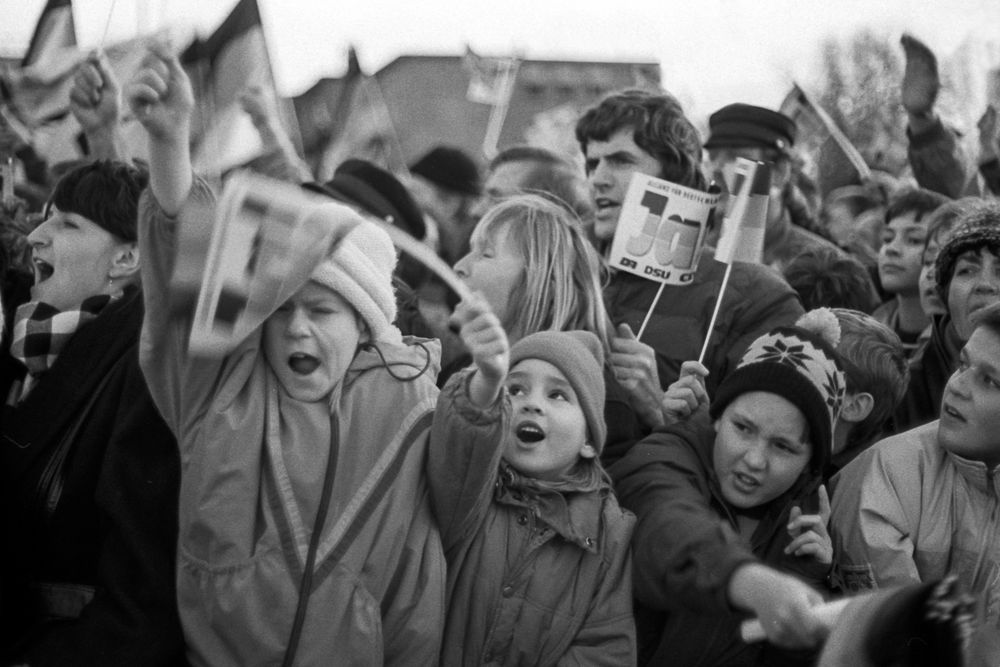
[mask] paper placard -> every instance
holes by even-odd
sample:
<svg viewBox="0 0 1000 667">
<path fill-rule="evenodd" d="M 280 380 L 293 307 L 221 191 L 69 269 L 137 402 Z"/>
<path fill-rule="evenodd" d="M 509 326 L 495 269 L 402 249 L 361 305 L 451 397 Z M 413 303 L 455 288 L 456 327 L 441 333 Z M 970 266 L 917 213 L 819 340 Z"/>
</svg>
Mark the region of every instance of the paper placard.
<svg viewBox="0 0 1000 667">
<path fill-rule="evenodd" d="M 635 173 L 632 178 L 624 201 L 610 252 L 609 261 L 612 268 L 629 272 L 657 282 L 674 285 L 685 285 L 691 282 L 698 265 L 710 217 L 721 196 L 716 192 L 707 193 L 643 174 Z"/>
<path fill-rule="evenodd" d="M 230 178 L 217 205 L 207 255 L 194 276 L 175 276 L 174 287 L 180 303 L 196 301 L 188 349 L 194 355 L 218 356 L 226 353 L 247 336 L 288 297 L 289 286 L 304 283 L 317 263 L 329 252 L 338 238 L 343 238 L 361 219 L 354 211 L 331 200 L 311 195 L 297 187 L 246 173 L 239 173 Z M 179 240 L 178 249 L 191 254 L 199 237 L 204 239 L 204 231 L 193 230 Z M 190 293 L 197 284 L 197 297 Z M 193 219 L 190 224 L 207 224 Z"/>
</svg>

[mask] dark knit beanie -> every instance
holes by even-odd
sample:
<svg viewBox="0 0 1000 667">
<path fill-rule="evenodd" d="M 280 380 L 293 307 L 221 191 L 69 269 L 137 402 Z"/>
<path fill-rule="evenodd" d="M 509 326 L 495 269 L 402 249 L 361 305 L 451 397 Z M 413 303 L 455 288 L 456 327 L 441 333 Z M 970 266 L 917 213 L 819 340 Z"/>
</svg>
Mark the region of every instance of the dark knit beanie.
<svg viewBox="0 0 1000 667">
<path fill-rule="evenodd" d="M 730 403 L 742 394 L 758 391 L 776 394 L 788 400 L 803 413 L 809 426 L 810 439 L 813 446 L 811 469 L 816 472 L 823 471 L 832 454 L 833 430 L 841 409 L 846 389 L 845 377 L 835 350 L 840 338 L 839 321 L 829 309 L 821 308 L 806 313 L 791 327 L 781 327 L 759 337 L 747 349 L 735 370 L 720 383 L 710 409 L 711 418 L 718 419 Z"/>
<path fill-rule="evenodd" d="M 708 149 L 723 147 L 756 147 L 776 149 L 784 151 L 794 144 L 796 135 L 796 126 L 793 120 L 781 113 L 765 108 L 739 103 L 724 106 L 709 117 L 710 136 L 704 147 Z"/>
<path fill-rule="evenodd" d="M 443 146 L 438 146 L 428 152 L 410 167 L 411 173 L 419 175 L 447 190 L 468 195 L 479 195 L 481 190 L 479 170 L 476 164 L 468 155 L 458 148 Z"/>
<path fill-rule="evenodd" d="M 368 161 L 357 159 L 347 159 L 336 169 L 333 179 L 322 185 L 306 184 L 307 189 L 318 191 L 355 206 L 367 213 L 383 220 L 391 219 L 391 223 L 421 241 L 426 235 L 426 227 L 422 212 L 404 185 L 391 173 Z"/>
<path fill-rule="evenodd" d="M 510 356 L 510 369 L 514 368 L 521 361 L 528 359 L 539 359 L 552 364 L 564 374 L 575 392 L 585 417 L 592 445 L 599 454 L 602 450 L 606 439 L 606 425 L 604 420 L 605 386 L 603 371 L 604 361 L 604 352 L 599 340 L 593 333 L 579 330 L 566 332 L 548 331 L 538 332 L 524 337 L 512 346 Z"/>
<path fill-rule="evenodd" d="M 948 240 L 937 256 L 935 268 L 935 277 L 940 297 L 946 304 L 948 291 L 959 256 L 969 251 L 977 251 L 985 246 L 992 254 L 1000 256 L 1000 220 L 990 215 L 973 215 L 971 220 L 960 224 L 952 231 Z"/>
</svg>

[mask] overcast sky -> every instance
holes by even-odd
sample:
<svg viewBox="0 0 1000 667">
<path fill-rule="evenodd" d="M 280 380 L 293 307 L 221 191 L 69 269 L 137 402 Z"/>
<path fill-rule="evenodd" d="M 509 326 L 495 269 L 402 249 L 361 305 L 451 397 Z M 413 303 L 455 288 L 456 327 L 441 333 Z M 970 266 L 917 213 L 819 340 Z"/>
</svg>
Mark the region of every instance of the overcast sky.
<svg viewBox="0 0 1000 667">
<path fill-rule="evenodd" d="M 599 2 L 592 0 L 425 0 L 416 3 L 403 0 L 258 0 L 281 94 L 299 94 L 321 76 L 338 76 L 344 71 L 346 45 L 356 44 L 363 69 L 372 72 L 402 53 L 460 54 L 467 44 L 484 55 L 518 54 L 539 58 L 659 61 L 665 86 L 684 101 L 692 114 L 704 115 L 733 100 L 776 107 L 793 77 L 808 85 L 817 74 L 818 46 L 825 36 L 845 37 L 865 26 L 896 40 L 904 30 L 919 36 L 941 56 L 949 55 L 967 38 L 989 45 L 976 51 L 983 68 L 1000 65 L 1000 0 L 698 0 L 692 1 L 646 0 Z M 99 45 L 107 25 L 108 42 L 167 25 L 209 33 L 233 7 L 237 0 L 74 0 L 77 31 L 81 45 Z M 0 0 L 0 48 L 7 54 L 23 53 L 45 0 Z"/>
</svg>

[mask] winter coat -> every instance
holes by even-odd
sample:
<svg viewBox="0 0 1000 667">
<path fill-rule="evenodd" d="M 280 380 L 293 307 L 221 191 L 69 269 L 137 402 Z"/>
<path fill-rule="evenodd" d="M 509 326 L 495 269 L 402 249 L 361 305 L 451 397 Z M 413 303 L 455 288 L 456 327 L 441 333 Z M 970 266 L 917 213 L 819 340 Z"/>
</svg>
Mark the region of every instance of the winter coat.
<svg viewBox="0 0 1000 667">
<path fill-rule="evenodd" d="M 715 433 L 707 414 L 697 413 L 692 419 L 656 432 L 639 443 L 609 470 L 622 505 L 636 514 L 637 523 L 633 541 L 633 579 L 640 647 L 640 665 L 730 665 L 757 664 L 762 646 L 744 644 L 739 637 L 739 624 L 744 617 L 729 604 L 727 588 L 732 574 L 743 564 L 759 562 L 796 575 L 818 588 L 824 588 L 829 568 L 812 559 L 782 553 L 791 539 L 786 529 L 791 506 L 798 504 L 806 514 L 817 512 L 819 478 L 807 470 L 789 490 L 754 513 L 760 520 L 751 537 L 739 534 L 735 510 L 723 499 L 712 461 Z"/>
<path fill-rule="evenodd" d="M 143 311 L 140 290 L 131 287 L 72 335 L 50 369 L 39 377 L 23 400 L 4 407 L 0 420 L 0 490 L 5 534 L 0 600 L 5 652 L 15 643 L 14 659 L 34 665 L 171 665 L 183 663 L 183 641 L 175 600 L 175 552 L 180 465 L 175 440 L 154 406 L 139 368 L 138 343 Z M 16 378 L 5 372 L 1 382 L 3 395 L 17 394 L 24 366 Z"/>
<path fill-rule="evenodd" d="M 966 459 L 940 447 L 937 437 L 939 422 L 935 421 L 876 443 L 839 472 L 833 497 L 830 527 L 835 549 L 835 580 L 841 589 L 853 592 L 923 581 L 935 581 L 952 572 L 965 588 L 981 596 L 980 611 L 984 633 L 995 638 L 992 665 L 1000 664 L 1000 466 L 989 470 L 984 463 Z"/>
<path fill-rule="evenodd" d="M 172 314 L 167 305 L 175 221 L 165 215 L 148 191 L 140 204 L 140 238 L 147 303 L 141 350 L 142 366 L 165 419 L 178 436 L 182 465 L 178 589 L 180 611 L 190 660 L 197 665 L 273 665 L 281 662 L 287 647 L 298 600 L 323 474 L 317 474 L 310 485 L 295 460 L 319 458 L 315 469 L 322 471 L 334 456 L 332 494 L 315 561 L 309 604 L 298 647 L 295 665 L 431 665 L 437 660 L 443 619 L 445 571 L 439 536 L 432 519 L 422 469 L 437 390 L 434 383 L 440 351 L 434 341 L 414 345 L 382 343 L 359 350 L 328 404 L 296 402 L 282 390 L 261 349 L 260 327 L 222 359 L 192 359 L 183 351 L 188 321 Z M 330 446 L 320 448 L 310 434 L 329 424 Z M 190 196 L 195 200 L 211 199 L 200 182 Z M 286 284 L 277 304 L 295 292 L 301 285 Z M 395 379 L 387 367 L 397 376 L 417 378 L 410 382 Z"/>
<path fill-rule="evenodd" d="M 525 491 L 519 474 L 500 460 L 510 421 L 510 403 L 505 394 L 493 405 L 480 410 L 467 398 L 469 370 L 452 376 L 441 395 L 434 420 L 428 466 L 433 502 L 448 562 L 448 613 L 440 665 L 453 666 L 492 664 L 512 666 L 571 665 L 627 666 L 635 664 L 635 642 L 630 581 L 629 541 L 635 517 L 619 508 L 609 484 L 595 491 L 564 494 L 550 493 L 544 499 Z"/>
<path fill-rule="evenodd" d="M 753 340 L 775 327 L 791 324 L 804 313 L 797 294 L 776 271 L 764 266 L 735 262 L 704 361 L 711 374 L 705 379 L 709 395 L 713 395 L 716 387 L 736 366 L 743 353 Z M 665 286 L 641 340 L 655 348 L 660 382 L 664 389 L 678 378 L 681 364 L 688 360 L 698 359 L 727 266 L 705 254 L 702 258 L 691 284 L 683 286 Z M 615 325 L 627 322 L 637 334 L 660 286 L 657 282 L 623 272 L 616 272 L 604 293 L 608 312 Z"/>
<path fill-rule="evenodd" d="M 957 366 L 961 344 L 948 316 L 934 317 L 930 338 L 925 345 L 909 362 L 909 383 L 905 394 L 893 415 L 892 431 L 898 433 L 931 421 L 938 417 L 945 386 Z"/>
</svg>

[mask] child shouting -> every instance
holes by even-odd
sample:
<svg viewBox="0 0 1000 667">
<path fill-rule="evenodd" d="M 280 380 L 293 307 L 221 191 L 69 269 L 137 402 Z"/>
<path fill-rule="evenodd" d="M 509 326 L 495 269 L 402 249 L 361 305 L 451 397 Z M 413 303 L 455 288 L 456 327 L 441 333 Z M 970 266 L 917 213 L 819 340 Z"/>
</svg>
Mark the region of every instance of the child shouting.
<svg viewBox="0 0 1000 667">
<path fill-rule="evenodd" d="M 312 257 L 294 257 L 311 268 L 307 279 L 283 281 L 275 301 L 278 305 L 222 358 L 194 358 L 185 352 L 191 314 L 170 307 L 178 212 L 195 202 L 213 202 L 204 182 L 193 180 L 188 145 L 193 101 L 190 84 L 175 55 L 159 50 L 150 53 L 129 88 L 131 106 L 150 137 L 150 188 L 140 203 L 139 222 L 145 308 L 139 359 L 155 403 L 177 438 L 181 456 L 177 596 L 190 662 L 194 665 L 429 665 L 437 659 L 443 622 L 444 562 L 423 473 L 434 403 L 439 350 L 436 343 L 409 344 L 393 324 L 396 309 L 391 276 L 397 260 L 390 239 L 383 229 L 340 206 L 330 210 L 352 229 L 332 248 L 317 243 Z M 209 219 L 192 218 L 186 224 L 210 224 Z"/>
<path fill-rule="evenodd" d="M 555 665 L 560 664 L 626 665 L 635 663 L 629 546 L 634 517 L 620 509 L 598 458 L 605 439 L 603 351 L 593 333 L 544 331 L 525 336 L 509 349 L 506 333 L 482 296 L 478 295 L 456 309 L 453 319 L 475 365 L 453 376 L 442 391 L 435 413 L 428 464 L 432 504 L 439 523 L 448 566 L 448 606 L 441 664 Z"/>
</svg>

